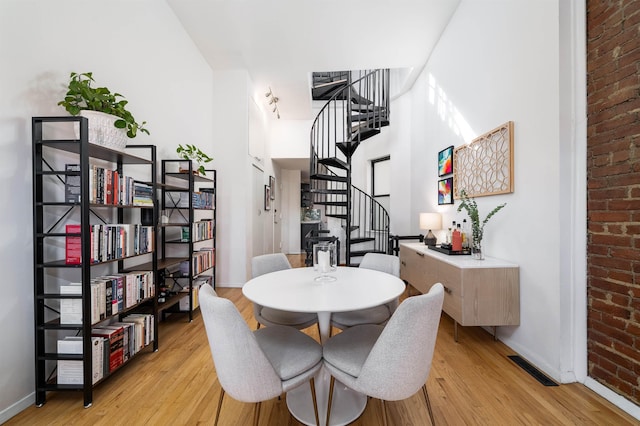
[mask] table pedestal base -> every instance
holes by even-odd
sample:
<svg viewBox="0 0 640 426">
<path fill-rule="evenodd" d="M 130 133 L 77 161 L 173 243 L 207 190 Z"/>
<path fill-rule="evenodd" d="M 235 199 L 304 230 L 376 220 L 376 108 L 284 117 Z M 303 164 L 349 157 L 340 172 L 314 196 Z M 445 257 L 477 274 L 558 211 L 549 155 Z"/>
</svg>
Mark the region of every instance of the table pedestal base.
<svg viewBox="0 0 640 426">
<path fill-rule="evenodd" d="M 334 386 L 334 393 L 332 403 L 331 416 L 329 425 L 334 426 L 341 426 L 349 424 L 358 418 L 365 409 L 367 401 L 367 397 L 348 388 L 336 380 Z M 287 405 L 291 413 L 297 420 L 306 425 L 316 425 L 310 388 L 308 385 L 302 385 L 288 392 L 286 396 Z M 326 420 L 330 375 L 323 367 L 315 380 L 316 393 L 320 425 L 326 425 Z"/>
</svg>

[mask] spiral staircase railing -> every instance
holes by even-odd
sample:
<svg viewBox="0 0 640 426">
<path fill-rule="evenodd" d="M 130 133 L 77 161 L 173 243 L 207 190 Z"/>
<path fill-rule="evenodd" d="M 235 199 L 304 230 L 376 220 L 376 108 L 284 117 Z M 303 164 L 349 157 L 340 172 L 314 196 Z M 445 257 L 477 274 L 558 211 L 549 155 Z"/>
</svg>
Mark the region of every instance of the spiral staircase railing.
<svg viewBox="0 0 640 426">
<path fill-rule="evenodd" d="M 314 120 L 310 136 L 310 190 L 315 204 L 324 206 L 325 216 L 337 218 L 342 221 L 344 232 L 343 246 L 345 250 L 347 264 L 356 264 L 354 258 L 362 256 L 367 252 L 390 253 L 389 240 L 389 216 L 384 207 L 368 194 L 352 185 L 351 180 L 352 157 L 361 142 L 381 132 L 380 128 L 389 124 L 389 69 L 342 73 L 342 83 L 335 90 Z"/>
</svg>

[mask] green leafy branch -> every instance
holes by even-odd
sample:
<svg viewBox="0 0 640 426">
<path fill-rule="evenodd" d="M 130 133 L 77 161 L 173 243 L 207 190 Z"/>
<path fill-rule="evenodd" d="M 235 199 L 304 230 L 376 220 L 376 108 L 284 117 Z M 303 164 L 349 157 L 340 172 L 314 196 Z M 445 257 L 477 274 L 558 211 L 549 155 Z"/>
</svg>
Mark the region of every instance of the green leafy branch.
<svg viewBox="0 0 640 426">
<path fill-rule="evenodd" d="M 473 242 L 474 246 L 480 243 L 483 237 L 483 233 L 484 227 L 491 217 L 492 217 L 499 211 L 506 206 L 506 203 L 500 204 L 488 213 L 484 220 L 480 221 L 476 200 L 472 198 L 469 198 L 465 190 L 460 190 L 460 196 L 462 201 L 457 210 L 459 213 L 462 209 L 466 210 L 471 222 Z"/>
<path fill-rule="evenodd" d="M 192 160 L 196 161 L 199 165 L 198 172 L 204 176 L 206 174 L 205 171 L 204 165 L 214 159 L 210 157 L 194 145 L 190 144 L 185 144 L 185 146 L 179 144 L 176 150 L 179 156 L 185 160 Z"/>
</svg>

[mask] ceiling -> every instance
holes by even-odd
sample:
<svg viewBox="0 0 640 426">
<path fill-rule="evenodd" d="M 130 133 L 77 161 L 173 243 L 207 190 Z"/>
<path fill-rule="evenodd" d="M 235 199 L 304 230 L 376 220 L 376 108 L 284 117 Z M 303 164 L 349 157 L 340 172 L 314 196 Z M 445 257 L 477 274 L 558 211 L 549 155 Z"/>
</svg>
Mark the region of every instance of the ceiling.
<svg viewBox="0 0 640 426">
<path fill-rule="evenodd" d="M 383 68 L 399 69 L 405 81 L 399 86 L 410 85 L 423 66 L 461 0 L 166 0 L 213 70 L 235 69 L 247 69 L 257 91 L 263 94 L 270 88 L 279 99 L 278 106 L 282 119 L 311 119 L 311 99 L 310 88 L 311 72 Z"/>
</svg>

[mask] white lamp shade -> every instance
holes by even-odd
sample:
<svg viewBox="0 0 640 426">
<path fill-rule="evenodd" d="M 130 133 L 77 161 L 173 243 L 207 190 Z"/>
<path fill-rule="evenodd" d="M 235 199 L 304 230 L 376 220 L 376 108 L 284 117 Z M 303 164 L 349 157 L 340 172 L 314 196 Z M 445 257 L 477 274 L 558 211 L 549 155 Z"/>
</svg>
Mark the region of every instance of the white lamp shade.
<svg viewBox="0 0 640 426">
<path fill-rule="evenodd" d="M 420 229 L 429 230 L 437 230 L 442 229 L 442 216 L 438 213 L 420 213 L 420 217 L 419 224 Z"/>
</svg>

